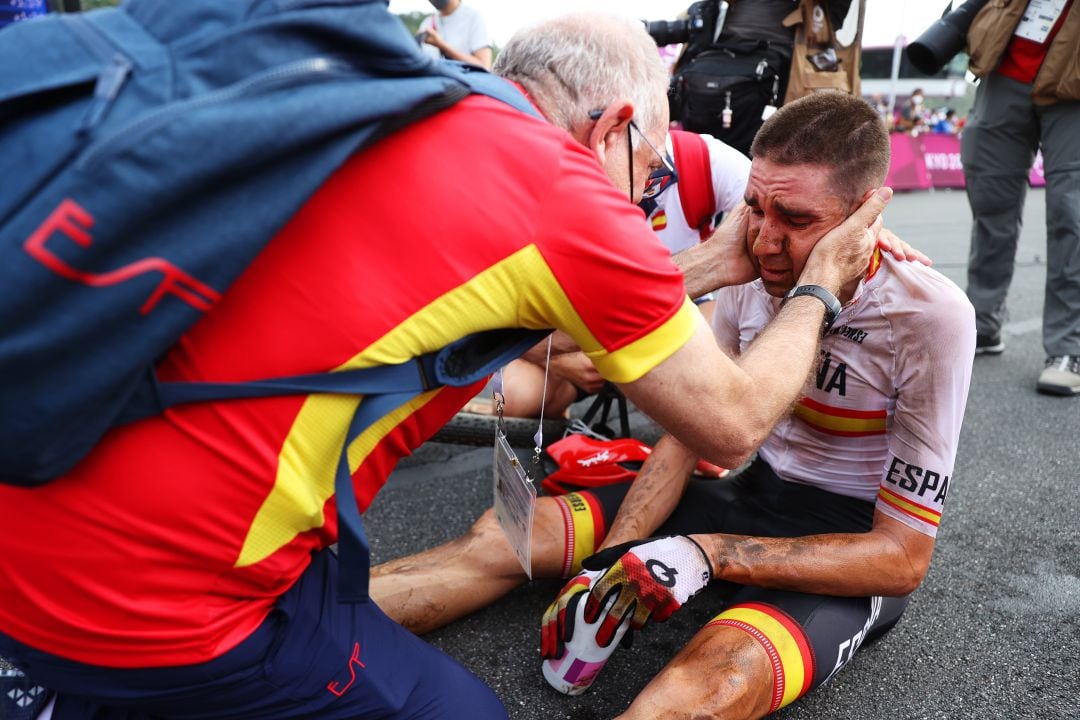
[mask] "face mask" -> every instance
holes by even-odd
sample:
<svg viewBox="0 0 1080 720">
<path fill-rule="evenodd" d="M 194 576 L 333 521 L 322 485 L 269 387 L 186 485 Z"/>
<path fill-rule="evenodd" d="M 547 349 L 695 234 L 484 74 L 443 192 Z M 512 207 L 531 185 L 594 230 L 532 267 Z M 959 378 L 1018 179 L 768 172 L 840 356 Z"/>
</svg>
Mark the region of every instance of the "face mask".
<svg viewBox="0 0 1080 720">
<path fill-rule="evenodd" d="M 913 95 L 912 98 L 913 103 L 917 105 L 922 104 L 923 100 L 923 96 L 921 95 Z"/>
<path fill-rule="evenodd" d="M 437 11 L 441 12 L 446 9 L 450 2 L 450 0 L 428 0 L 431 4 Z"/>
</svg>

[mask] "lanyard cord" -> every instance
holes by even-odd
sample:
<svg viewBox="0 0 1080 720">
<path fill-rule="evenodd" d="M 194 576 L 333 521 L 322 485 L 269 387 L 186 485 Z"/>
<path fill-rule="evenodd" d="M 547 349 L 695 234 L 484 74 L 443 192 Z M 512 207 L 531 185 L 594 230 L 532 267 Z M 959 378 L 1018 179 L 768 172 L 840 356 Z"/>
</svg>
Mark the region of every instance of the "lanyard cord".
<svg viewBox="0 0 1080 720">
<path fill-rule="evenodd" d="M 548 338 L 544 374 L 544 379 L 541 400 L 541 405 L 538 428 L 533 437 L 534 445 L 533 467 L 538 470 L 540 465 L 543 445 L 543 425 L 551 357 L 552 345 L 552 335 L 549 334 Z M 498 433 L 505 436 L 505 428 L 503 410 L 505 403 L 505 398 L 503 382 L 503 370 L 501 367 L 495 374 L 492 385 L 492 390 L 496 408 Z"/>
<path fill-rule="evenodd" d="M 534 467 L 539 467 L 543 444 L 543 424 L 551 356 L 552 344 L 552 334 L 549 334 L 547 344 L 543 387 L 541 399 L 541 406 L 539 420 L 538 429 L 534 436 L 534 456 L 533 463 Z"/>
</svg>

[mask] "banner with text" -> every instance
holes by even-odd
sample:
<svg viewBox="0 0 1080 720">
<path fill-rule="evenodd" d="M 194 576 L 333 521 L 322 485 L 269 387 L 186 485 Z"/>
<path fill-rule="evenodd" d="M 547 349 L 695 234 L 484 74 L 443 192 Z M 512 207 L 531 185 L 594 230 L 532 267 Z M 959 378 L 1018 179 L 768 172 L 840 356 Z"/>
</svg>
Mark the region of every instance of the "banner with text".
<svg viewBox="0 0 1080 720">
<path fill-rule="evenodd" d="M 895 190 L 914 190 L 936 188 L 964 188 L 965 184 L 960 152 L 960 141 L 956 136 L 943 134 L 928 134 L 913 136 L 903 133 L 892 133 L 890 137 L 892 157 L 889 174 L 886 183 Z M 1045 186 L 1043 171 L 1043 160 L 1040 151 L 1029 174 L 1029 181 L 1032 188 Z"/>
</svg>

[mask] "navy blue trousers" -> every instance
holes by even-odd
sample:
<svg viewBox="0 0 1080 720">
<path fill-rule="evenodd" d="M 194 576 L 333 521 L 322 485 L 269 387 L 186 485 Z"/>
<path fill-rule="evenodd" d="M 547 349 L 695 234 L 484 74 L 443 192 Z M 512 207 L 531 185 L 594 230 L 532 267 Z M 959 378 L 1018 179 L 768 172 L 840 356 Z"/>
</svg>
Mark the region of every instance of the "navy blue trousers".
<svg viewBox="0 0 1080 720">
<path fill-rule="evenodd" d="M 168 668 L 116 669 L 87 665 L 40 652 L 0 634 L 0 655 L 12 660 L 34 682 L 59 693 L 53 720 L 149 720 L 153 718 L 287 720 L 322 718 L 329 720 L 467 718 L 481 720 L 507 719 L 506 710 L 491 690 L 460 664 L 389 619 L 374 603 L 340 604 L 336 599 L 338 565 L 336 556 L 327 550 L 313 556 L 312 565 L 280 600 L 265 622 L 244 642 L 218 658 L 203 664 Z"/>
</svg>

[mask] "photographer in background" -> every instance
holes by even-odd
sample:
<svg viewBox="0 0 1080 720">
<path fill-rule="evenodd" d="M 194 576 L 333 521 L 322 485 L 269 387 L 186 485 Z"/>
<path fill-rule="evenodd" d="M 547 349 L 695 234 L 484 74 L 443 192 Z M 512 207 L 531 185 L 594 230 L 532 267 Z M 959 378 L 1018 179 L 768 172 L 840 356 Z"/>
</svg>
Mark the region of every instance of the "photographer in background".
<svg viewBox="0 0 1080 720">
<path fill-rule="evenodd" d="M 1029 173 L 1038 149 L 1042 149 L 1046 177 L 1047 273 L 1043 320 L 1043 344 L 1047 360 L 1036 385 L 1039 392 L 1070 396 L 1080 395 L 1080 101 L 1080 10 L 1077 0 L 1015 1 L 1006 4 L 989 3 L 976 14 L 966 35 L 971 70 L 981 81 L 962 138 L 961 155 L 973 220 L 967 293 L 976 310 L 977 354 L 999 354 L 1005 349 L 1002 336 L 1007 292 L 1012 276 Z"/>
<path fill-rule="evenodd" d="M 680 42 L 687 43 L 675 66 L 670 94 L 672 120 L 679 120 L 687 131 L 710 134 L 747 155 L 754 135 L 763 122 L 784 100 L 789 78 L 796 31 L 789 18 L 803 4 L 798 0 L 702 0 L 689 6 L 686 20 L 670 22 L 662 21 L 646 23 L 649 33 L 660 46 Z M 814 5 L 826 14 L 833 29 L 843 24 L 852 0 L 818 0 Z"/>
<path fill-rule="evenodd" d="M 425 54 L 436 59 L 441 57 L 481 66 L 486 69 L 491 69 L 493 57 L 490 38 L 483 16 L 476 10 L 463 4 L 462 0 L 429 0 L 438 12 L 426 18 L 421 24 L 417 37 Z"/>
</svg>

